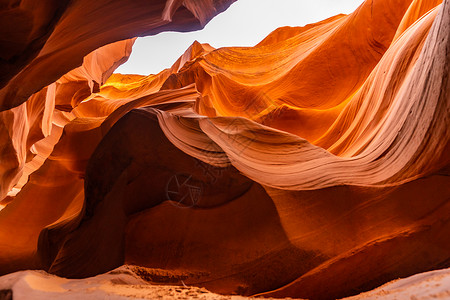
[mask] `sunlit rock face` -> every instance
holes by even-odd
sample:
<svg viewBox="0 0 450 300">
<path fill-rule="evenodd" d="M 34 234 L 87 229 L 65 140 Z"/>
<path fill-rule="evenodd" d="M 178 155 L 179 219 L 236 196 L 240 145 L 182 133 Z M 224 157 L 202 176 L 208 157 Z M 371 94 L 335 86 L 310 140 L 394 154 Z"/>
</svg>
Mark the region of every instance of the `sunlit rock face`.
<svg viewBox="0 0 450 300">
<path fill-rule="evenodd" d="M 51 120 L 55 107 L 61 111 L 69 111 L 93 92 L 97 92 L 99 88 L 119 65 L 128 59 L 133 41 L 122 41 L 134 37 L 156 34 L 163 31 L 187 31 L 200 29 L 214 16 L 228 7 L 234 0 L 197 1 L 191 0 L 180 1 L 176 0 L 99 1 L 77 0 L 10 1 L 5 0 L 0 5 L 0 136 L 2 140 L 0 175 L 0 198 L 4 197 L 18 179 L 25 163 L 31 159 L 28 153 L 31 146 L 50 134 Z M 118 43 L 100 48 L 114 42 Z"/>
<path fill-rule="evenodd" d="M 393 279 L 450 266 L 450 149 L 449 145 L 450 129 L 450 1 L 412 0 L 367 0 L 351 15 L 339 15 L 305 27 L 279 28 L 253 48 L 216 48 L 195 42 L 170 68 L 150 76 L 111 74 L 130 55 L 134 37 L 169 30 L 191 30 L 200 27 L 232 1 L 99 1 L 86 6 L 82 0 L 68 3 L 47 1 L 37 10 L 21 5 L 0 6 L 11 19 L 23 14 L 45 12 L 36 22 L 7 33 L 16 41 L 3 50 L 0 131 L 1 144 L 0 189 L 4 209 L 0 211 L 0 272 L 4 274 L 25 269 L 40 269 L 63 277 L 82 278 L 104 273 L 124 264 L 167 271 L 172 284 L 203 286 L 216 293 L 328 299 L 353 295 L 376 287 Z"/>
</svg>

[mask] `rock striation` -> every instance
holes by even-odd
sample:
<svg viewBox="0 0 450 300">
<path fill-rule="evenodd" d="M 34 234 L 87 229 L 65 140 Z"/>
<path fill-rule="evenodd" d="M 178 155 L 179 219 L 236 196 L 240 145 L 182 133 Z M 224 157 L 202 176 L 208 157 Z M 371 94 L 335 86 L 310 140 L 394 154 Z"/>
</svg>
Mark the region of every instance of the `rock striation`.
<svg viewBox="0 0 450 300">
<path fill-rule="evenodd" d="M 254 47 L 215 48 L 196 42 L 169 68 L 148 76 L 113 74 L 114 70 L 129 57 L 135 37 L 167 30 L 193 30 L 204 25 L 212 16 L 225 9 L 231 1 L 98 2 L 87 7 L 81 0 L 41 5 L 46 17 L 9 33 L 13 38 L 4 51 L 2 86 L 0 93 L 0 141 L 0 194 L 4 208 L 0 212 L 0 274 L 38 268 L 62 277 L 85 278 L 105 273 L 125 264 L 176 274 L 173 284 L 205 287 L 215 293 L 317 299 L 341 298 L 364 292 L 395 279 L 450 266 L 450 0 L 367 0 L 351 15 L 340 15 L 303 27 L 286 27 L 277 29 Z M 9 18 L 20 18 L 29 13 L 40 13 L 31 6 L 12 4 L 1 8 Z M 77 43 L 63 38 L 68 31 Z"/>
</svg>

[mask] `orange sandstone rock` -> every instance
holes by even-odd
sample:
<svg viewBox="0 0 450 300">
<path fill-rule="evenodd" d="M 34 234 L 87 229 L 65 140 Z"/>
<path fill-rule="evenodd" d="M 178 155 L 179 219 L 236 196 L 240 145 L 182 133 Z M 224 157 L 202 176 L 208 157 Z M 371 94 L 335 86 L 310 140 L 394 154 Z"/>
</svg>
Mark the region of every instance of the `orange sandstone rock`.
<svg viewBox="0 0 450 300">
<path fill-rule="evenodd" d="M 103 273 L 126 263 L 182 275 L 176 283 L 203 286 L 217 293 L 325 299 L 349 296 L 376 287 L 392 279 L 449 266 L 450 252 L 449 125 L 450 1 L 373 0 L 364 2 L 353 14 L 336 16 L 301 28 L 279 28 L 254 47 L 215 48 L 195 42 L 170 68 L 150 76 L 111 74 L 129 56 L 133 39 L 102 46 L 110 42 L 169 29 L 186 30 L 199 26 L 230 3 L 219 1 L 180 1 L 154 2 L 138 15 L 139 1 L 126 5 L 121 1 L 93 4 L 91 16 L 82 15 L 83 1 L 72 2 L 54 21 L 52 35 L 35 41 L 40 53 L 23 53 L 14 65 L 0 96 L 4 111 L 0 113 L 2 145 L 0 175 L 4 209 L 0 211 L 0 272 L 4 274 L 22 269 L 39 268 L 61 276 L 82 278 Z M 22 51 L 30 41 L 18 37 L 4 55 Z M 132 20 L 124 13 L 114 19 L 106 13 L 123 5 L 136 18 Z M 72 31 L 79 44 L 67 45 L 62 33 Z M 53 64 L 65 56 L 67 64 Z M 8 7 L 20 18 L 17 8 Z"/>
</svg>

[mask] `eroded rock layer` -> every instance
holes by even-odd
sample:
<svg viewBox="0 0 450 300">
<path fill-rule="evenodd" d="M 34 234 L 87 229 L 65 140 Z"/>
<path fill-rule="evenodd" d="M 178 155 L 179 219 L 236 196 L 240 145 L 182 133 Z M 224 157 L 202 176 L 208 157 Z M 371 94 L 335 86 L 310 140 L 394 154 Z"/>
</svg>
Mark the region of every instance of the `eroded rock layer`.
<svg viewBox="0 0 450 300">
<path fill-rule="evenodd" d="M 200 26 L 230 3 L 223 1 L 169 1 L 155 5 L 152 17 L 132 10 L 142 4 L 135 2 L 128 7 L 135 15 L 134 21 L 100 19 L 105 22 L 95 34 L 83 27 L 76 30 L 93 33 L 92 38 L 48 55 L 45 49 L 76 24 L 84 24 L 76 0 L 54 21 L 56 27 L 40 49 L 39 55 L 22 53 L 0 93 L 2 104 L 1 194 L 4 207 L 0 212 L 0 268 L 2 274 L 35 267 L 65 277 L 82 278 L 106 272 L 126 263 L 180 274 L 173 283 L 203 286 L 216 293 L 321 299 L 344 297 L 372 289 L 392 279 L 450 266 L 450 91 L 450 0 L 376 0 L 363 3 L 353 14 L 336 16 L 304 27 L 279 28 L 253 48 L 216 48 L 195 42 L 170 68 L 149 76 L 111 74 L 130 54 L 133 40 L 119 40 L 170 29 L 189 30 L 188 23 Z M 8 50 L 32 49 L 27 39 Z M 49 68 L 44 64 L 70 57 L 69 62 Z M 120 30 L 108 31 L 110 24 L 116 24 Z M 83 64 L 77 67 L 76 59 L 84 57 Z M 104 11 L 122 1 L 112 1 Z"/>
<path fill-rule="evenodd" d="M 125 265 L 104 274 L 82 279 L 68 279 L 55 276 L 42 271 L 20 271 L 0 277 L 0 295 L 6 299 L 50 299 L 55 298 L 64 300 L 81 298 L 91 300 L 102 298 L 122 300 L 131 299 L 159 299 L 168 300 L 177 299 L 182 300 L 194 298 L 201 300 L 244 300 L 255 299 L 235 295 L 231 297 L 212 293 L 204 288 L 173 285 L 187 276 L 188 272 L 174 272 L 158 269 L 150 269 L 138 266 Z M 450 292 L 450 269 L 445 269 L 418 274 L 388 283 L 377 289 L 352 297 L 344 299 L 349 300 L 389 299 L 389 300 L 414 298 L 421 299 L 447 299 Z"/>
</svg>

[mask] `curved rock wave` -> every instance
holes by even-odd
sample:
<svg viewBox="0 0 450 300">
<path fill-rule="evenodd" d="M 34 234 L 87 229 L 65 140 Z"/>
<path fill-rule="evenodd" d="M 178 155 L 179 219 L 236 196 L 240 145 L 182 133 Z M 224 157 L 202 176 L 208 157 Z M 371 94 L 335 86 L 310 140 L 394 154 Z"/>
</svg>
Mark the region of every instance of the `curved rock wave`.
<svg viewBox="0 0 450 300">
<path fill-rule="evenodd" d="M 279 28 L 254 47 L 215 48 L 196 42 L 170 68 L 150 76 L 111 74 L 129 55 L 133 40 L 125 40 L 99 48 L 84 58 L 84 63 L 36 93 L 20 106 L 2 112 L 4 147 L 2 153 L 2 190 L 4 209 L 0 211 L 0 272 L 4 274 L 22 269 L 39 268 L 61 276 L 79 278 L 97 275 L 127 264 L 188 274 L 176 283 L 203 286 L 217 293 L 322 299 L 343 297 L 369 290 L 390 280 L 450 265 L 449 117 L 450 113 L 450 1 L 427 0 L 376 0 L 363 3 L 353 14 L 336 16 L 304 27 Z M 202 22 L 210 18 L 210 12 L 185 1 L 183 5 Z M 225 1 L 205 1 L 213 7 L 225 7 Z M 181 3 L 166 3 L 166 10 Z"/>
</svg>

